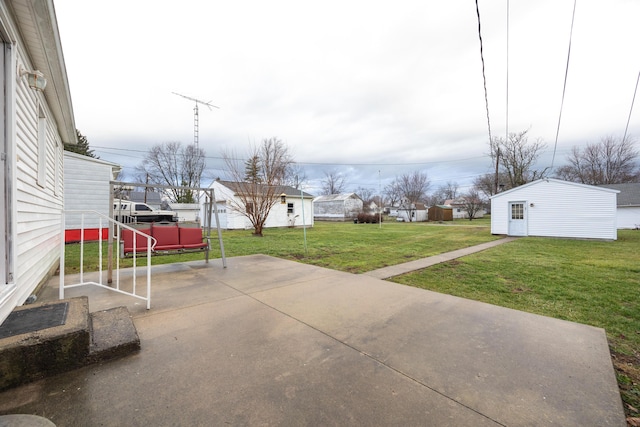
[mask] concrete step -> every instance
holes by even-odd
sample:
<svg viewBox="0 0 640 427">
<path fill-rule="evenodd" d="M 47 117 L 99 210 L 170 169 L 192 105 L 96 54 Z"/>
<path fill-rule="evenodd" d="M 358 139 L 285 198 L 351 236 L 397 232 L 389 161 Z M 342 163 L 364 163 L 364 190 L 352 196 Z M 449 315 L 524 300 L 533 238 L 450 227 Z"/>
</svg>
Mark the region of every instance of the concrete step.
<svg viewBox="0 0 640 427">
<path fill-rule="evenodd" d="M 126 356 L 140 350 L 140 340 L 129 312 L 126 307 L 117 307 L 112 309 L 91 313 L 90 316 L 92 333 L 88 359 L 90 363 L 100 362 Z"/>
<path fill-rule="evenodd" d="M 0 381 L 0 391 L 56 374 L 72 370 L 89 364 L 126 356 L 140 349 L 140 341 L 131 317 L 125 306 L 89 314 L 88 297 L 78 297 L 51 303 L 35 304 L 17 307 L 0 327 Z"/>
</svg>

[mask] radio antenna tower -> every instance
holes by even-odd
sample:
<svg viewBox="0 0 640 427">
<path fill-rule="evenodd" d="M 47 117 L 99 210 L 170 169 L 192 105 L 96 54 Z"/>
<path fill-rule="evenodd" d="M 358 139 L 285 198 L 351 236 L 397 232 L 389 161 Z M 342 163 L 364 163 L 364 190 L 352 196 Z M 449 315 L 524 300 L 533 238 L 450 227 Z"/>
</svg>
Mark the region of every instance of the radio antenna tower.
<svg viewBox="0 0 640 427">
<path fill-rule="evenodd" d="M 174 94 L 184 98 L 195 102 L 194 113 L 194 144 L 196 149 L 199 148 L 198 141 L 199 143 L 199 121 L 198 104 L 206 105 L 210 111 L 212 107 L 217 109 L 221 108 L 212 104 L 211 105 L 211 101 L 207 102 L 200 100 L 187 96 L 175 92 L 171 92 Z"/>
</svg>

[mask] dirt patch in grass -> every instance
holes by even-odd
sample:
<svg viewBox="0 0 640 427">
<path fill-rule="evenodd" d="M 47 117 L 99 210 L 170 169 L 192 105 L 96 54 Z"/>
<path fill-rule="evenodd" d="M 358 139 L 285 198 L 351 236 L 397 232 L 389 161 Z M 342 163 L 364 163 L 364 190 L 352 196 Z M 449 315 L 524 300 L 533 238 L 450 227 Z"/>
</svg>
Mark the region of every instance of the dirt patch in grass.
<svg viewBox="0 0 640 427">
<path fill-rule="evenodd" d="M 630 355 L 623 354 L 612 350 L 611 353 L 614 367 L 620 390 L 624 408 L 628 423 L 631 426 L 638 425 L 640 414 L 640 357 L 638 354 Z"/>
</svg>

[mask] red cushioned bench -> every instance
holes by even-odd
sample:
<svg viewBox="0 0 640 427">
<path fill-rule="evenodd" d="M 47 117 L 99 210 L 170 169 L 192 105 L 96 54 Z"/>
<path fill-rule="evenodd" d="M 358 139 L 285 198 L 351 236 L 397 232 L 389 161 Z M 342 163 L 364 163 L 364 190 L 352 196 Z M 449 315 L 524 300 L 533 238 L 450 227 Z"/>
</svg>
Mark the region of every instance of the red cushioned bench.
<svg viewBox="0 0 640 427">
<path fill-rule="evenodd" d="M 151 251 L 153 255 L 168 254 L 176 254 L 192 252 L 205 252 L 207 262 L 210 247 L 209 238 L 203 238 L 202 230 L 198 227 L 182 227 L 178 224 L 162 225 L 152 223 L 149 227 L 141 228 L 138 231 L 148 236 L 153 237 Z M 123 243 L 122 246 L 121 255 L 125 257 L 133 255 L 135 253 L 145 254 L 147 251 L 147 237 L 136 233 L 135 244 L 133 236 L 134 232 L 128 229 L 123 229 L 121 234 Z"/>
</svg>

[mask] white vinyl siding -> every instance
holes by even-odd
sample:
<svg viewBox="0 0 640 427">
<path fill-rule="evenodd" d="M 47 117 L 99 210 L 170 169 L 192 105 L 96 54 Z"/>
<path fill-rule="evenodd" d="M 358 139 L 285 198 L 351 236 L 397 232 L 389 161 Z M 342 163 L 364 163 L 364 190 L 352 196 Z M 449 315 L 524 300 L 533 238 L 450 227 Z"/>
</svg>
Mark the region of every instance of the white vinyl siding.
<svg viewBox="0 0 640 427">
<path fill-rule="evenodd" d="M 508 228 L 509 202 L 522 201 L 526 204 L 526 228 L 528 236 L 560 237 L 606 239 L 615 240 L 617 236 L 616 225 L 616 191 L 599 187 L 567 182 L 554 179 L 543 179 L 510 190 L 491 197 L 491 234 L 508 234 Z"/>
<path fill-rule="evenodd" d="M 65 210 L 94 210 L 106 216 L 110 214 L 109 204 L 110 182 L 113 177 L 114 168 L 119 169 L 118 165 L 70 152 L 64 152 L 64 202 Z M 79 229 L 81 224 L 81 214 L 69 214 L 65 215 L 65 230 Z M 84 222 L 85 228 L 96 228 L 100 226 L 99 219 L 94 215 L 86 215 Z M 108 227 L 108 223 L 103 219 L 102 228 Z"/>
<path fill-rule="evenodd" d="M 17 301 L 19 305 L 25 300 L 56 265 L 59 259 L 60 229 L 60 221 L 63 204 L 62 192 L 55 189 L 61 185 L 62 155 L 58 151 L 62 150 L 62 144 L 54 121 L 45 119 L 49 114 L 43 94 L 30 89 L 21 78 L 16 86 L 16 145 L 15 149 L 16 173 L 15 203 L 17 216 L 16 240 L 14 246 L 18 262 L 16 267 Z"/>
<path fill-rule="evenodd" d="M 2 94 L 4 103 L 6 156 L 5 165 L 6 198 L 3 212 L 7 227 L 5 231 L 7 263 L 10 271 L 6 274 L 8 282 L 0 287 L 0 323 L 17 306 L 22 304 L 55 270 L 59 263 L 61 232 L 61 213 L 63 205 L 63 159 L 62 152 L 63 142 L 75 142 L 75 126 L 69 89 L 52 2 L 48 1 L 38 2 L 0 2 L 0 35 L 5 42 L 3 78 L 5 87 Z M 46 94 L 29 88 L 24 77 L 19 75 L 19 69 L 42 71 L 48 81 Z"/>
<path fill-rule="evenodd" d="M 617 227 L 620 229 L 640 229 L 640 206 L 633 206 L 625 207 L 621 206 L 617 208 Z"/>
<path fill-rule="evenodd" d="M 235 198 L 233 191 L 215 180 L 210 187 L 214 189 L 218 204 L 225 203 L 224 208 L 220 208 L 227 213 L 219 213 L 221 226 L 226 225 L 226 229 L 251 229 L 252 225 L 248 218 L 235 210 L 230 202 L 222 202 Z M 298 226 L 303 226 L 302 222 L 303 202 L 301 198 L 296 196 L 287 196 L 285 205 L 279 201 L 273 206 L 265 222 L 265 228 L 278 227 L 285 227 L 289 226 L 288 204 L 292 202 L 294 211 L 298 216 L 293 225 Z M 304 207 L 305 225 L 312 227 L 314 223 L 313 214 L 313 199 L 307 196 L 304 200 Z"/>
<path fill-rule="evenodd" d="M 314 218 L 318 220 L 339 221 L 347 221 L 357 217 L 358 213 L 363 212 L 363 201 L 354 193 L 319 196 L 314 199 L 313 204 L 313 210 L 312 214 Z"/>
</svg>

